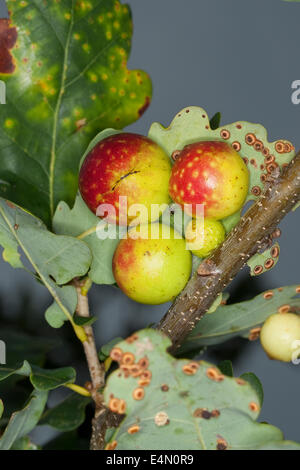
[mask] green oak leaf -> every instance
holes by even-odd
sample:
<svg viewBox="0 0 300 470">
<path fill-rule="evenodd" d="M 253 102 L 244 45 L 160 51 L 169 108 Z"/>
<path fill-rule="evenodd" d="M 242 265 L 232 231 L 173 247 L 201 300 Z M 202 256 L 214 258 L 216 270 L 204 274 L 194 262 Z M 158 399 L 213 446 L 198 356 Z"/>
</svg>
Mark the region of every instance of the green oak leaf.
<svg viewBox="0 0 300 470">
<path fill-rule="evenodd" d="M 48 231 L 43 223 L 38 219 L 26 211 L 8 201 L 6 201 L 0 198 L 0 244 L 3 244 L 6 255 L 3 257 L 13 265 L 19 249 L 25 256 L 33 268 L 34 272 L 47 288 L 66 318 L 72 321 L 72 316 L 74 312 L 70 310 L 70 291 L 76 289 L 71 286 L 60 287 L 59 285 L 66 284 L 75 277 L 84 275 L 88 270 L 92 260 L 92 256 L 89 248 L 86 243 L 73 237 L 56 235 Z M 9 247 L 11 253 L 15 253 L 12 260 L 8 258 L 7 247 Z"/>
<path fill-rule="evenodd" d="M 218 364 L 218 368 L 221 372 L 223 374 L 229 377 L 233 377 L 234 375 L 233 370 L 233 366 L 231 361 L 229 360 L 223 360 Z"/>
<path fill-rule="evenodd" d="M 23 409 L 12 414 L 8 424 L 3 434 L 0 439 L 0 450 L 7 450 L 11 449 L 15 442 L 16 442 L 21 438 L 27 435 L 37 424 L 41 416 L 47 401 L 48 396 L 48 392 L 34 390 L 31 395 L 27 403 Z"/>
<path fill-rule="evenodd" d="M 75 369 L 71 367 L 67 367 L 55 369 L 43 369 L 36 366 L 32 365 L 31 369 L 30 380 L 35 389 L 41 391 L 47 391 L 55 389 L 59 387 L 70 383 L 74 383 L 76 378 L 76 373 Z"/>
<path fill-rule="evenodd" d="M 221 114 L 222 113 L 218 112 L 213 115 L 213 116 L 210 120 L 210 126 L 212 130 L 219 128 L 221 120 Z"/>
<path fill-rule="evenodd" d="M 12 376 L 13 375 L 29 376 L 31 372 L 31 368 L 30 364 L 26 361 L 24 361 L 23 364 L 17 364 L 13 366 L 4 365 L 6 366 L 0 366 L 0 381 L 4 380 Z"/>
<path fill-rule="evenodd" d="M 291 312 L 300 313 L 299 285 L 292 285 L 267 291 L 258 295 L 250 300 L 238 303 L 226 305 L 220 305 L 213 314 L 204 316 L 184 341 L 176 354 L 183 355 L 191 351 L 197 352 L 200 348 L 221 343 L 238 336 L 248 337 L 251 330 L 260 326 L 270 315 L 280 311 L 280 308 L 288 308 Z"/>
<path fill-rule="evenodd" d="M 31 383 L 36 390 L 43 391 L 49 391 L 65 385 L 74 383 L 76 379 L 76 372 L 74 368 L 70 367 L 66 367 L 54 369 L 44 369 L 32 364 L 25 360 L 23 365 L 17 364 L 14 366 L 0 366 L 0 381 L 4 380 L 13 375 L 19 375 L 25 377 L 29 377 Z"/>
<path fill-rule="evenodd" d="M 64 312 L 55 299 L 51 306 L 46 310 L 45 314 L 45 318 L 49 325 L 53 328 L 61 328 L 67 319 L 67 318 Z M 64 286 L 60 292 L 64 300 L 64 304 L 70 313 L 73 315 L 75 311 L 77 304 L 77 294 L 76 289 L 72 286 Z"/>
<path fill-rule="evenodd" d="M 150 373 L 150 383 L 143 386 L 139 383 L 140 378 L 126 373 L 120 368 L 110 374 L 104 392 L 105 404 L 115 409 L 117 400 L 124 400 L 125 415 L 119 427 L 109 437 L 108 447 L 113 442 L 116 450 L 167 450 L 214 450 L 219 449 L 238 450 L 255 449 L 264 445 L 283 446 L 283 436 L 280 430 L 273 426 L 256 422 L 260 410 L 258 394 L 248 381 L 223 375 L 215 366 L 203 361 L 177 360 L 167 353 L 167 349 L 171 344 L 171 340 L 155 330 L 148 329 L 136 332 L 136 339 L 129 342 L 125 340 L 116 346 L 124 353 L 133 354 L 136 365 L 140 359 L 147 357 L 148 361 L 147 369 Z M 300 449 L 300 444 L 288 443 L 293 448 Z"/>
<path fill-rule="evenodd" d="M 10 37 L 4 57 L 0 65 L 0 78 L 6 82 L 6 105 L 1 107 L 0 126 L 0 195 L 25 207 L 49 225 L 57 205 L 61 199 L 72 205 L 77 189 L 77 178 L 79 161 L 89 142 L 97 132 L 108 127 L 122 128 L 138 119 L 149 105 L 152 91 L 150 77 L 142 70 L 128 70 L 127 62 L 131 47 L 132 23 L 130 8 L 116 0 L 90 0 L 85 2 L 78 0 L 62 0 L 58 2 L 46 0 L 22 1 L 7 0 L 7 5 L 10 12 L 10 21 L 1 18 L 0 38 Z"/>
<path fill-rule="evenodd" d="M 77 394 L 72 394 L 57 405 L 47 410 L 42 417 L 38 425 L 48 425 L 62 432 L 66 432 L 71 431 L 78 428 L 83 422 L 85 418 L 85 409 L 87 405 L 91 402 L 91 398 L 82 396 Z"/>
</svg>

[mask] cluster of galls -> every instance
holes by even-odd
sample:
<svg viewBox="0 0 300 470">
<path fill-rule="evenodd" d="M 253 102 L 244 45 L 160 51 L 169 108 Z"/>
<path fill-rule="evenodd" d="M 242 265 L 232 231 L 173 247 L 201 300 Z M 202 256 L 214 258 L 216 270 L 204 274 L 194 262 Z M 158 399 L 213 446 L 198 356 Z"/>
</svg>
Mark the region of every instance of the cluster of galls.
<svg viewBox="0 0 300 470">
<path fill-rule="evenodd" d="M 98 207 L 104 204 L 112 206 L 115 210 L 106 217 L 107 222 L 129 225 L 128 236 L 120 241 L 113 258 L 113 271 L 117 284 L 127 296 L 138 302 L 149 304 L 158 304 L 172 300 L 184 287 L 190 277 L 192 266 L 191 252 L 202 258 L 209 256 L 225 238 L 225 229 L 220 221 L 239 210 L 243 205 L 249 190 L 249 172 L 243 160 L 233 147 L 222 141 L 200 141 L 186 146 L 172 155 L 175 162 L 172 168 L 170 158 L 160 146 L 148 138 L 140 135 L 128 133 L 118 133 L 110 136 L 99 142 L 87 155 L 80 170 L 79 185 L 81 194 L 88 207 L 96 214 Z M 172 200 L 182 207 L 192 218 L 185 230 L 185 240 L 172 228 L 158 222 L 163 204 L 166 208 Z M 132 212 L 132 207 L 137 204 L 143 206 L 138 216 Z M 200 204 L 204 210 L 204 223 L 195 223 L 203 218 L 203 212 L 199 211 Z M 120 204 L 120 197 L 127 197 L 127 205 Z M 157 230 L 155 237 L 151 236 L 153 224 Z"/>
</svg>

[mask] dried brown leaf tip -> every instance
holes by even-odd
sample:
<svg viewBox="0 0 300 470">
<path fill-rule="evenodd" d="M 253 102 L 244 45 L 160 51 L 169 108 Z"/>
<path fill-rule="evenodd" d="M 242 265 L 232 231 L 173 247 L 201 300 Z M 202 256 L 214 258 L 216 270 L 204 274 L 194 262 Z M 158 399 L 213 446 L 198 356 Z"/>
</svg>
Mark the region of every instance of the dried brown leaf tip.
<svg viewBox="0 0 300 470">
<path fill-rule="evenodd" d="M 254 412 L 258 412 L 260 409 L 259 405 L 255 402 L 250 402 L 249 405 L 249 409 Z"/>
<path fill-rule="evenodd" d="M 223 381 L 225 378 L 225 377 L 217 368 L 211 367 L 206 370 L 206 374 L 209 379 L 214 381 L 219 382 Z"/>
<path fill-rule="evenodd" d="M 138 432 L 139 432 L 140 428 L 141 427 L 137 425 L 133 425 L 129 427 L 127 431 L 129 435 L 130 434 L 134 434 Z"/>
<path fill-rule="evenodd" d="M 113 441 L 112 442 L 107 444 L 105 448 L 105 450 L 112 450 L 116 449 L 117 445 L 117 441 L 115 440 Z"/>
<path fill-rule="evenodd" d="M 169 424 L 170 421 L 167 413 L 163 411 L 159 412 L 155 415 L 154 420 L 155 424 L 160 427 Z"/>
<path fill-rule="evenodd" d="M 257 327 L 252 329 L 251 328 L 248 338 L 250 341 L 254 341 L 258 339 L 260 335 L 261 327 Z"/>
<path fill-rule="evenodd" d="M 8 19 L 0 19 L 0 74 L 12 74 L 15 69 L 15 65 L 13 57 L 11 51 L 15 45 L 17 40 L 17 29 L 11 26 L 11 21 Z"/>
<path fill-rule="evenodd" d="M 228 449 L 228 445 L 227 441 L 223 438 L 218 438 L 216 448 L 218 450 L 226 450 Z"/>
<path fill-rule="evenodd" d="M 198 369 L 199 369 L 199 364 L 195 361 L 193 361 L 187 364 L 183 365 L 182 369 L 185 374 L 188 375 L 195 375 Z"/>
</svg>

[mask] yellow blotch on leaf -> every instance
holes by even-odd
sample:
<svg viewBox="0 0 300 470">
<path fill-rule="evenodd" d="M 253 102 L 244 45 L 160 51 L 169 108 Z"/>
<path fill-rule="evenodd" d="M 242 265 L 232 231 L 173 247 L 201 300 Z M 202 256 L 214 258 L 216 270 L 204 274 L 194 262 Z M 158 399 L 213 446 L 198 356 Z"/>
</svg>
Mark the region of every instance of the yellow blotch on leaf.
<svg viewBox="0 0 300 470">
<path fill-rule="evenodd" d="M 13 128 L 15 124 L 15 120 L 9 118 L 7 119 L 6 119 L 4 123 L 4 127 L 8 129 L 12 129 Z"/>
</svg>

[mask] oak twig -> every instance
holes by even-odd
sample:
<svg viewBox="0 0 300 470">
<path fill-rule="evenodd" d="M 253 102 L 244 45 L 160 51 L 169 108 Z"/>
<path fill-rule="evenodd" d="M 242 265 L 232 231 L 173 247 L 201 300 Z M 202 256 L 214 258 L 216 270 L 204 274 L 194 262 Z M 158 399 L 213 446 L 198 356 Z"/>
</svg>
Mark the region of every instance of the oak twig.
<svg viewBox="0 0 300 470">
<path fill-rule="evenodd" d="M 281 175 L 277 174 L 270 181 L 263 194 L 248 210 L 220 247 L 208 258 L 203 261 L 186 286 L 157 326 L 157 328 L 169 336 L 173 343 L 171 349 L 175 350 L 182 342 L 208 310 L 216 298 L 233 279 L 244 266 L 250 257 L 267 246 L 272 234 L 281 220 L 297 203 L 300 199 L 300 151 L 293 160 L 283 171 Z"/>
<path fill-rule="evenodd" d="M 105 443 L 105 436 L 106 430 L 110 427 L 117 427 L 119 423 L 119 416 L 113 414 L 104 404 L 102 394 L 98 391 L 105 386 L 105 367 L 103 363 L 100 363 L 97 352 L 93 330 L 92 326 L 85 326 L 84 329 L 87 337 L 87 341 L 83 342 L 83 346 L 90 374 L 92 382 L 91 393 L 95 403 L 95 415 L 92 421 L 92 432 L 90 444 L 91 450 L 103 450 Z M 89 311 L 89 306 L 87 293 L 84 281 L 74 280 L 73 283 L 77 291 L 78 302 L 76 311 L 78 315 L 87 318 L 90 316 Z"/>
<path fill-rule="evenodd" d="M 87 337 L 87 340 L 83 342 L 83 346 L 88 365 L 89 370 L 92 382 L 92 394 L 94 399 L 97 397 L 99 389 L 103 387 L 105 383 L 105 371 L 104 364 L 101 364 L 98 357 L 93 330 L 91 326 L 83 326 Z M 90 316 L 89 311 L 89 306 L 87 293 L 84 293 L 82 282 L 74 280 L 74 284 L 77 292 L 77 296 L 78 300 L 76 311 L 79 316 L 87 318 Z M 96 406 L 97 404 L 97 398 L 96 401 Z"/>
</svg>

